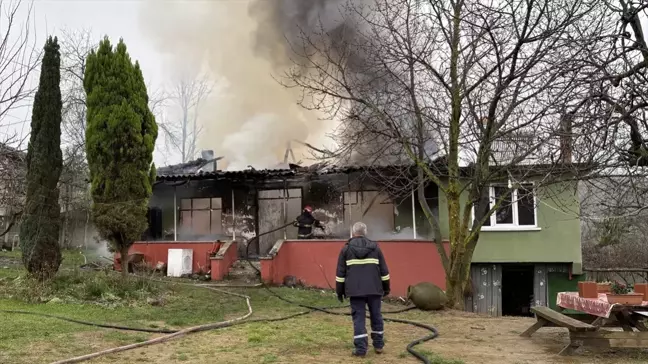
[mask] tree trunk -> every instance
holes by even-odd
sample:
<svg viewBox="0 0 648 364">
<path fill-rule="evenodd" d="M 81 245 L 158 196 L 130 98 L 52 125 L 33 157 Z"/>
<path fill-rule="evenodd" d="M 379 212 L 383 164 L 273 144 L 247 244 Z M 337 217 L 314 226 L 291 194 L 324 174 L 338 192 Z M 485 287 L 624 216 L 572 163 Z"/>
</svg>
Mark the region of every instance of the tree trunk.
<svg viewBox="0 0 648 364">
<path fill-rule="evenodd" d="M 453 264 L 459 264 L 461 265 L 451 270 L 446 276 L 446 293 L 448 300 L 446 306 L 449 308 L 459 310 L 464 310 L 466 286 L 470 281 L 469 276 L 470 268 L 469 270 L 470 264 L 460 263 L 459 262 L 465 262 L 465 253 L 455 256 L 455 259 L 459 259 Z"/>
<path fill-rule="evenodd" d="M 121 269 L 122 277 L 125 278 L 128 276 L 129 270 L 129 260 L 130 262 L 129 249 L 130 247 L 126 246 L 126 247 L 122 246 L 120 250 L 121 264 Z"/>
<path fill-rule="evenodd" d="M 447 307 L 459 310 L 464 310 L 464 301 L 467 285 L 471 282 L 470 277 L 470 268 L 473 254 L 476 244 L 476 240 L 472 240 L 466 241 L 461 241 L 453 245 L 451 253 L 451 265 L 450 269 L 446 274 L 446 292 L 448 300 Z"/>
</svg>

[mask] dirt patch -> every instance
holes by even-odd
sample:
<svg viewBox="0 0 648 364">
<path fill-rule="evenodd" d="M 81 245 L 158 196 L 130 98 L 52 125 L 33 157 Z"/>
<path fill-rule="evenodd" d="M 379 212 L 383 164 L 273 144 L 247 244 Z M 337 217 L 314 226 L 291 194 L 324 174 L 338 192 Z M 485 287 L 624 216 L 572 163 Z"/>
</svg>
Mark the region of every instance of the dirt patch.
<svg viewBox="0 0 648 364">
<path fill-rule="evenodd" d="M 317 313 L 288 321 L 264 324 L 253 324 L 192 335 L 169 343 L 136 350 L 95 360 L 93 363 L 131 362 L 135 360 L 148 363 L 203 363 L 207 362 L 232 363 L 254 362 L 265 363 L 305 363 L 310 362 L 329 363 L 367 362 L 376 363 L 417 363 L 404 349 L 410 341 L 428 334 L 425 330 L 402 324 L 387 323 L 385 328 L 387 345 L 385 353 L 381 356 L 371 353 L 364 361 L 351 358 L 351 323 L 348 318 Z M 527 363 L 645 363 L 648 355 L 640 351 L 598 352 L 582 352 L 572 357 L 561 357 L 556 355 L 568 340 L 566 331 L 558 329 L 541 329 L 531 338 L 523 338 L 518 335 L 535 321 L 527 318 L 491 318 L 460 312 L 425 313 L 411 312 L 397 317 L 428 323 L 437 327 L 442 335 L 437 339 L 420 345 L 416 349 L 435 359 L 438 364 L 481 363 L 520 364 Z"/>
</svg>

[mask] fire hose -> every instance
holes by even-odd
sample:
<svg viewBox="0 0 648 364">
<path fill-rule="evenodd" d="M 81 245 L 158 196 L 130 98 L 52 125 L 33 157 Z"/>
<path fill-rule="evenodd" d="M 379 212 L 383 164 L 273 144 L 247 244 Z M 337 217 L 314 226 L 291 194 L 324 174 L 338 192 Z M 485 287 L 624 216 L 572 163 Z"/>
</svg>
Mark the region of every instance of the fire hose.
<svg viewBox="0 0 648 364">
<path fill-rule="evenodd" d="M 406 324 L 418 327 L 430 331 L 431 334 L 410 342 L 406 348 L 409 353 L 425 364 L 431 364 L 431 362 L 423 355 L 413 349 L 415 346 L 438 337 L 439 334 L 437 329 L 431 326 L 417 322 L 408 320 L 393 318 L 383 317 L 384 321 Z M 350 313 L 343 313 L 331 311 L 327 308 L 310 306 L 298 303 L 287 299 L 274 291 L 261 279 L 261 286 L 277 298 L 287 303 L 311 310 L 310 312 L 317 311 L 333 315 L 343 315 L 350 316 Z M 246 252 L 246 260 L 251 267 L 256 271 L 260 277 L 261 274 L 260 270 L 249 260 L 249 247 L 251 242 L 260 237 L 281 230 L 293 224 L 289 223 L 255 236 L 247 241 Z M 413 309 L 416 307 L 408 307 L 404 309 L 388 312 L 383 311 L 382 313 L 392 314 L 405 312 Z M 349 307 L 349 305 L 345 305 L 340 307 Z"/>
<path fill-rule="evenodd" d="M 332 309 L 346 308 L 350 306 L 317 307 L 303 304 L 289 300 L 274 291 L 262 281 L 261 286 L 278 299 L 290 304 L 307 309 L 307 311 L 277 318 L 261 318 L 248 320 L 253 312 L 249 296 L 215 288 L 205 284 L 191 284 L 151 279 L 160 282 L 187 285 L 209 289 L 226 294 L 240 297 L 246 300 L 248 311 L 245 315 L 231 320 L 200 325 L 179 330 L 156 329 L 138 328 L 97 323 L 73 319 L 60 316 L 29 311 L 13 310 L 0 310 L 4 313 L 33 315 L 57 319 L 79 324 L 104 328 L 151 333 L 163 333 L 168 335 L 141 342 L 105 350 L 52 363 L 53 364 L 67 364 L 83 362 L 100 356 L 113 354 L 150 345 L 161 343 L 193 333 L 217 329 L 255 322 L 273 322 L 286 320 L 316 312 L 320 312 L 333 315 L 347 316 L 351 314 L 331 311 Z M 432 364 L 425 356 L 413 349 L 417 345 L 438 337 L 438 331 L 434 327 L 418 322 L 403 319 L 383 317 L 384 321 L 411 325 L 428 330 L 431 334 L 413 341 L 408 344 L 406 348 L 409 353 L 425 364 Z M 260 237 L 278 231 L 292 224 L 290 223 L 256 236 L 249 240 L 247 244 Z M 408 307 L 404 309 L 393 311 L 383 311 L 383 313 L 392 314 L 406 312 L 416 307 Z M 260 275 L 260 272 L 246 256 L 247 261 Z"/>
</svg>

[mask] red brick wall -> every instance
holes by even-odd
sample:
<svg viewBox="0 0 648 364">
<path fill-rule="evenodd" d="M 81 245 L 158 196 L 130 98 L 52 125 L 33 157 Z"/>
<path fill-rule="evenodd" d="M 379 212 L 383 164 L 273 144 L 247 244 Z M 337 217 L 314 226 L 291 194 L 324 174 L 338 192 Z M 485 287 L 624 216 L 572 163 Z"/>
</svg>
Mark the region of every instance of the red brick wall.
<svg viewBox="0 0 648 364">
<path fill-rule="evenodd" d="M 193 249 L 193 272 L 196 273 L 202 269 L 204 273 L 210 270 L 211 264 L 209 254 L 218 250 L 223 243 L 217 242 L 197 241 L 195 242 L 135 242 L 129 251 L 129 255 L 136 252 L 143 253 L 145 261 L 153 265 L 157 264 L 157 262 L 162 262 L 167 263 L 168 253 L 168 249 Z M 120 254 L 116 253 L 114 258 L 118 258 Z M 120 270 L 120 267 L 115 268 Z"/>
<path fill-rule="evenodd" d="M 211 260 L 211 279 L 215 281 L 222 280 L 228 273 L 234 262 L 238 261 L 238 251 L 236 242 L 232 242 L 229 246 L 227 244 L 223 244 L 222 248 L 227 250 L 223 252 L 218 252 L 223 254 L 222 256 L 212 257 Z"/>
<path fill-rule="evenodd" d="M 339 253 L 346 241 L 322 240 L 312 241 L 292 241 L 288 240 L 283 243 L 276 256 L 270 260 L 262 260 L 262 274 L 265 281 L 277 284 L 282 283 L 285 276 L 292 275 L 301 280 L 305 285 L 322 288 L 334 288 L 337 261 Z M 429 241 L 409 240 L 400 241 L 384 241 L 379 243 L 390 271 L 392 296 L 406 296 L 407 286 L 425 281 L 432 282 L 445 290 L 445 273 L 435 244 Z"/>
</svg>

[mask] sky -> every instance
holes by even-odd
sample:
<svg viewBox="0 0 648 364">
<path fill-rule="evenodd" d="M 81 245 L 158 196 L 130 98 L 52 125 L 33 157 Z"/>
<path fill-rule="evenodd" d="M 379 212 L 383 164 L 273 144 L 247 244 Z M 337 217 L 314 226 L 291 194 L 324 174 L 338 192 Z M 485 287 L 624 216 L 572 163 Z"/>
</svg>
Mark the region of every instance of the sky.
<svg viewBox="0 0 648 364">
<path fill-rule="evenodd" d="M 140 12 L 143 7 L 143 1 L 135 0 L 34 0 L 34 17 L 37 34 L 50 34 L 55 35 L 61 30 L 79 30 L 83 29 L 90 30 L 97 40 L 106 35 L 115 43 L 120 37 L 124 39 L 132 59 L 139 61 L 147 84 L 153 88 L 160 88 L 166 81 L 164 77 L 164 63 L 163 56 L 156 51 L 140 30 Z M 162 153 L 163 142 L 158 144 L 154 158 L 156 165 L 165 165 L 173 161 L 166 153 Z"/>
<path fill-rule="evenodd" d="M 298 140 L 321 146 L 327 143 L 326 130 L 333 128 L 318 120 L 318 115 L 303 111 L 297 104 L 296 93 L 287 91 L 272 77 L 273 67 L 269 61 L 256 56 L 254 43 L 258 24 L 248 13 L 249 0 L 33 0 L 33 12 L 34 44 L 40 49 L 47 36 L 60 34 L 62 30 L 73 31 L 89 30 L 98 41 L 106 34 L 114 43 L 123 38 L 132 59 L 140 62 L 150 96 L 163 89 L 169 91 L 176 81 L 180 68 L 189 69 L 206 68 L 198 72 L 213 83 L 213 90 L 201 108 L 199 122 L 203 127 L 196 149 L 213 149 L 217 156 L 225 155 L 224 168 L 242 169 L 249 165 L 259 168 L 274 168 L 282 160 L 288 140 Z M 23 136 L 28 136 L 31 106 L 12 112 L 12 122 L 0 121 L 0 134 L 14 131 Z M 179 163 L 179 153 L 170 153 L 160 132 L 153 160 L 157 166 Z M 292 146 L 298 159 L 305 154 L 303 145 L 297 143 Z M 166 120 L 174 113 L 168 110 L 162 115 L 158 115 L 158 122 Z M 23 18 L 27 15 L 28 0 L 23 0 Z M 35 87 L 38 81 L 36 72 L 31 83 Z M 5 5 L 18 0 L 0 0 Z M 0 20 L 0 31 L 4 27 Z"/>
<path fill-rule="evenodd" d="M 34 0 L 32 14 L 33 42 L 40 48 L 48 35 L 56 35 L 63 30 L 89 30 L 99 41 L 102 36 L 106 35 L 115 42 L 122 37 L 126 43 L 132 59 L 139 61 L 146 81 L 153 88 L 161 87 L 166 82 L 164 75 L 164 57 L 152 47 L 140 30 L 140 12 L 143 7 L 143 1 L 131 0 Z M 11 134 L 16 133 L 24 138 L 29 132 L 31 105 L 31 100 L 30 105 L 14 110 L 8 117 L 9 121 L 2 121 L 3 133 Z M 163 165 L 170 161 L 168 155 L 161 153 L 161 148 L 156 148 L 154 159 L 156 165 Z M 29 1 L 24 0 L 19 14 L 21 22 L 27 17 Z M 36 72 L 31 79 L 31 84 L 34 88 L 38 82 Z M 0 29 L 4 29 L 2 21 L 6 20 L 3 16 L 0 20 Z M 6 4 L 15 0 L 0 0 Z"/>
</svg>

